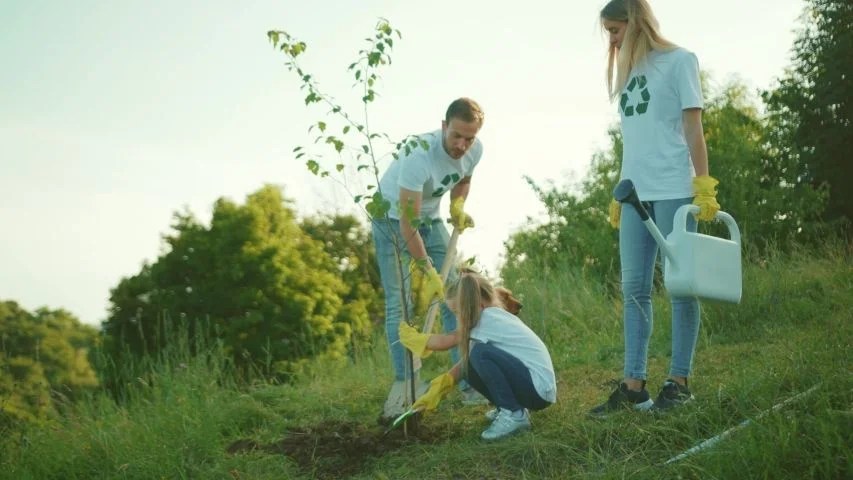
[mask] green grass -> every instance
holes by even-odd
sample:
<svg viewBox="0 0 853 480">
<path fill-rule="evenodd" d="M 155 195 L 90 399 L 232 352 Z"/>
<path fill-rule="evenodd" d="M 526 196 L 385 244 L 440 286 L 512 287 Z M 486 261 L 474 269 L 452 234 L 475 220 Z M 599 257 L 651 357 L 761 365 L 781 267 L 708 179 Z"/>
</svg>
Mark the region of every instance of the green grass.
<svg viewBox="0 0 853 480">
<path fill-rule="evenodd" d="M 523 317 L 551 348 L 558 375 L 559 403 L 533 415 L 534 432 L 496 443 L 480 442 L 485 407 L 463 407 L 455 393 L 420 424 L 435 435 L 430 442 L 412 442 L 365 462 L 353 478 L 436 478 L 440 479 L 543 478 L 848 478 L 852 477 L 853 385 L 850 357 L 853 334 L 853 264 L 848 246 L 827 246 L 823 250 L 749 260 L 744 272 L 744 297 L 741 305 L 703 304 L 703 323 L 691 386 L 698 399 L 692 406 L 665 416 L 623 413 L 603 421 L 587 419 L 584 412 L 607 396 L 621 370 L 621 306 L 598 286 L 562 271 L 509 285 L 524 295 Z M 377 337 L 377 345 L 353 361 L 317 365 L 294 385 L 260 384 L 238 388 L 216 348 L 197 358 L 180 357 L 152 362 L 150 373 L 129 387 L 126 401 L 120 406 L 103 394 L 94 394 L 47 427 L 24 427 L 3 439 L 1 478 L 20 479 L 164 478 L 263 479 L 331 477 L 324 467 L 331 460 L 318 455 L 311 470 L 300 467 L 293 459 L 276 452 L 226 453 L 229 444 L 242 439 L 269 446 L 283 440 L 289 430 L 323 424 L 357 424 L 367 433 L 381 432 L 375 421 L 391 378 L 383 341 Z M 669 305 L 660 292 L 655 298 L 656 322 L 648 360 L 652 389 L 665 379 L 669 358 Z M 663 463 L 693 446 L 746 420 L 757 420 L 707 450 L 670 465 Z M 817 391 L 759 419 L 755 418 L 773 406 L 818 384 Z M 446 356 L 438 354 L 425 360 L 426 378 L 448 366 Z"/>
</svg>

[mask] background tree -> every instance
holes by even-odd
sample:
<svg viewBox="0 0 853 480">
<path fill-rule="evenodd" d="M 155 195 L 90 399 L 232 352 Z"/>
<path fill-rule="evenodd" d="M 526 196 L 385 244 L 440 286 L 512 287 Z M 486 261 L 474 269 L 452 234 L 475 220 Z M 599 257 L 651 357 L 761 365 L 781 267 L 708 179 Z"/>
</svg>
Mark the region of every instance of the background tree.
<svg viewBox="0 0 853 480">
<path fill-rule="evenodd" d="M 853 177 L 853 164 L 849 158 L 853 147 L 853 61 L 853 3 L 848 0 L 806 0 L 807 7 L 801 19 L 803 26 L 793 46 L 793 65 L 779 81 L 777 88 L 763 93 L 770 117 L 776 149 L 772 161 L 782 165 L 796 166 L 797 175 L 817 188 L 827 188 L 829 195 L 828 204 L 824 216 L 826 220 L 837 222 L 849 233 L 853 216 L 853 191 L 846 182 Z"/>
<path fill-rule="evenodd" d="M 746 245 L 762 250 L 770 243 L 783 248 L 797 242 L 812 240 L 821 223 L 820 217 L 826 205 L 826 192 L 816 188 L 802 176 L 802 170 L 792 159 L 780 156 L 779 138 L 775 134 L 773 117 L 762 118 L 758 111 L 758 100 L 749 94 L 745 85 L 738 81 L 732 81 L 706 102 L 703 119 L 712 175 L 720 180 L 718 199 L 723 209 L 735 217 Z M 700 231 L 724 237 L 728 236 L 726 227 L 718 223 L 700 222 Z"/>
<path fill-rule="evenodd" d="M 67 311 L 42 308 L 33 313 L 28 312 L 12 301 L 2 301 L 0 305 L 0 428 L 6 428 L 16 421 L 38 421 L 50 418 L 61 405 L 98 385 L 98 380 L 90 362 L 90 353 L 97 344 L 98 335 L 95 329 L 82 323 Z"/>
<path fill-rule="evenodd" d="M 593 158 L 587 175 L 578 185 L 561 188 L 553 184 L 543 187 L 536 185 L 531 179 L 527 180 L 545 207 L 548 217 L 547 222 L 512 234 L 505 243 L 506 261 L 501 270 L 501 276 L 508 285 L 515 285 L 521 279 L 539 275 L 551 270 L 570 271 L 582 278 L 597 282 L 611 277 L 618 267 L 616 252 L 618 236 L 607 221 L 607 209 L 618 174 L 622 147 L 621 134 L 617 128 L 610 128 L 611 147 L 609 151 L 598 152 Z"/>
<path fill-rule="evenodd" d="M 323 245 L 300 228 L 289 200 L 285 199 L 277 187 L 267 186 L 249 196 L 242 206 L 225 199 L 218 200 L 214 206 L 210 227 L 203 226 L 189 214 L 176 215 L 174 233 L 165 237 L 168 251 L 134 277 L 123 279 L 112 292 L 110 315 L 105 324 L 105 332 L 113 339 L 110 353 L 117 356 L 124 350 L 134 353 L 156 352 L 165 347 L 177 329 L 188 328 L 192 337 L 202 325 L 207 326 L 220 337 L 226 350 L 243 369 L 256 369 L 283 378 L 299 371 L 306 362 L 318 356 L 341 357 L 351 345 L 354 331 L 364 335 L 370 324 L 366 306 L 346 284 L 338 263 L 325 252 Z M 349 293 L 360 308 L 344 309 L 343 298 Z"/>
<path fill-rule="evenodd" d="M 384 316 L 384 307 L 382 301 L 382 289 L 371 235 L 361 222 L 353 215 L 336 214 L 308 217 L 302 220 L 301 227 L 309 236 L 321 243 L 331 263 L 328 268 L 339 271 L 344 284 L 348 291 L 342 296 L 343 304 L 341 314 L 350 320 L 339 320 L 352 326 L 354 344 L 364 343 L 370 338 L 373 324 L 381 324 Z"/>
</svg>

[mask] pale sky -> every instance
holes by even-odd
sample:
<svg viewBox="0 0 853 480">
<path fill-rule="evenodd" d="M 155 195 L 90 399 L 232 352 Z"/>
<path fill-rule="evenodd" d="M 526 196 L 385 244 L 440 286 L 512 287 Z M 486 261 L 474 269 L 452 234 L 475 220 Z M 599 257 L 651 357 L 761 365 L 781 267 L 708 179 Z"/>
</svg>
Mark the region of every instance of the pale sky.
<svg viewBox="0 0 853 480">
<path fill-rule="evenodd" d="M 323 110 L 305 107 L 297 78 L 283 67 L 283 56 L 267 43 L 267 30 L 284 29 L 309 44 L 303 64 L 342 103 L 353 106 L 359 97 L 346 70 L 381 16 L 404 34 L 395 45 L 392 65 L 381 73 L 380 98 L 371 109 L 370 125 L 394 138 L 439 128 L 447 103 L 461 95 L 477 99 L 487 114 L 480 136 L 486 151 L 474 176 L 467 209 L 478 225 L 463 235 L 459 247 L 494 272 L 509 234 L 543 211 L 523 177 L 562 185 L 582 179 L 594 151 L 607 147 L 606 130 L 617 118 L 604 87 L 605 43 L 596 18 L 605 1 L 529 0 L 523 3 L 483 0 L 414 2 L 382 0 L 178 1 L 0 0 L 0 300 L 15 300 L 25 308 L 65 308 L 89 325 L 105 320 L 109 290 L 162 253 L 161 236 L 169 232 L 173 213 L 186 207 L 208 223 L 214 201 L 222 195 L 240 203 L 265 183 L 281 184 L 302 215 L 348 210 L 353 200 L 328 181 L 313 177 L 291 152 L 295 146 L 310 143 L 307 126 L 323 117 Z M 702 66 L 719 85 L 735 74 L 754 90 L 770 87 L 787 66 L 803 0 L 651 0 L 665 36 L 696 53 Z"/>
</svg>

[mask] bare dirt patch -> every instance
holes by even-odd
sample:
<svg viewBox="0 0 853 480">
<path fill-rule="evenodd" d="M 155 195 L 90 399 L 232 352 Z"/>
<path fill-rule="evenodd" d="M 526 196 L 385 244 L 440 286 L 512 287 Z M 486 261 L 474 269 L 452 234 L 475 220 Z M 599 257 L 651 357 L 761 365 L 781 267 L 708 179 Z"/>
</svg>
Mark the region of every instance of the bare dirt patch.
<svg viewBox="0 0 853 480">
<path fill-rule="evenodd" d="M 343 478 L 363 471 L 368 464 L 386 454 L 409 445 L 441 443 L 448 438 L 450 432 L 433 429 L 424 424 L 416 425 L 412 423 L 405 434 L 402 427 L 385 434 L 385 428 L 361 424 L 330 421 L 311 426 L 296 428 L 286 431 L 284 438 L 274 443 L 262 444 L 250 439 L 243 439 L 235 441 L 226 449 L 229 454 L 236 454 L 257 451 L 273 454 L 283 454 L 295 462 L 300 469 L 316 478 L 322 479 Z"/>
</svg>

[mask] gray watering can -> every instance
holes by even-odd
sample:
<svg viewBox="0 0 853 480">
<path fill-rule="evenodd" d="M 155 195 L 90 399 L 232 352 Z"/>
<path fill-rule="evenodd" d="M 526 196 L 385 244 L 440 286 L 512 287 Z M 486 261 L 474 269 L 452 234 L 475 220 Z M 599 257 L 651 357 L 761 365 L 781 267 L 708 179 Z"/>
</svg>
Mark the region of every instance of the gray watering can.
<svg viewBox="0 0 853 480">
<path fill-rule="evenodd" d="M 741 245 L 740 231 L 733 217 L 727 213 L 718 210 L 715 219 L 722 221 L 728 227 L 730 239 L 726 239 L 687 231 L 687 214 L 699 212 L 699 207 L 689 204 L 681 206 L 674 215 L 672 232 L 665 239 L 639 199 L 631 179 L 624 179 L 614 188 L 613 195 L 619 203 L 628 203 L 636 209 L 643 222 L 659 246 L 664 256 L 664 265 L 665 287 L 672 296 L 692 296 L 734 303 L 739 303 L 742 294 Z"/>
</svg>

